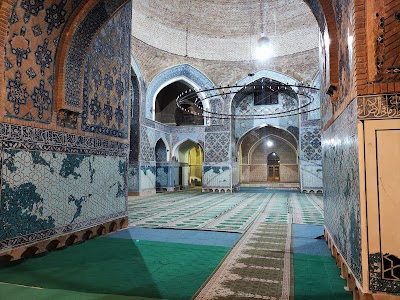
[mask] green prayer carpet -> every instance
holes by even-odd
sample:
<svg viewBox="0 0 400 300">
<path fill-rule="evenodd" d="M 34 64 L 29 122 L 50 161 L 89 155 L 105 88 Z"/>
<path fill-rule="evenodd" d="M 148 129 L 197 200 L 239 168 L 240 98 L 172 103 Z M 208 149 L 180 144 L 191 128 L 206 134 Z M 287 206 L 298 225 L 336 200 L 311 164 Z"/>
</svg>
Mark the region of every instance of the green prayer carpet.
<svg viewBox="0 0 400 300">
<path fill-rule="evenodd" d="M 72 291 L 52 289 L 40 289 L 28 287 L 9 284 L 0 284 L 0 299 L 13 300 L 30 300 L 45 299 L 51 300 L 55 299 L 70 300 L 155 300 L 154 298 L 150 298 L 134 296 L 126 296 L 107 294 L 108 295 L 103 294 L 87 293 Z"/>
<path fill-rule="evenodd" d="M 49 295 L 54 293 L 58 299 L 63 299 L 59 296 L 65 290 L 64 299 L 117 299 L 119 299 L 110 295 L 131 296 L 160 299 L 190 299 L 206 280 L 229 251 L 229 247 L 198 245 L 99 237 L 80 244 L 17 263 L 7 267 L 0 268 L 0 282 L 44 288 L 46 291 L 38 289 L 29 289 L 29 292 L 39 295 L 43 292 L 43 299 L 55 299 Z M 22 294 L 26 292 L 26 288 L 2 284 L 0 288 L 0 299 L 10 299 L 9 289 L 19 290 Z M 29 296 L 29 300 L 42 298 Z M 127 299 L 141 299 L 128 297 Z M 99 294 L 98 298 L 94 294 Z"/>
<path fill-rule="evenodd" d="M 353 294 L 343 289 L 347 282 L 339 277 L 340 270 L 336 265 L 334 259 L 330 256 L 313 255 L 298 253 L 293 253 L 294 288 L 294 300 L 353 300 Z"/>
</svg>

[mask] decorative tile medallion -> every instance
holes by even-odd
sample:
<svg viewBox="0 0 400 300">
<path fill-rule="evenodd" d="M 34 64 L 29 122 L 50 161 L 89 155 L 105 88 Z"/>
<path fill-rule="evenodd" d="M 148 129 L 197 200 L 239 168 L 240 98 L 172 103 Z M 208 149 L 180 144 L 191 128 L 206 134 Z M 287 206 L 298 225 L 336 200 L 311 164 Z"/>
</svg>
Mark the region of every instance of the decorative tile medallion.
<svg viewBox="0 0 400 300">
<path fill-rule="evenodd" d="M 60 37 L 64 26 L 74 9 L 71 4 L 72 1 L 62 0 L 56 0 L 52 2 L 41 0 L 17 0 L 14 5 L 9 21 L 4 54 L 6 65 L 4 76 L 9 86 L 7 90 L 7 101 L 5 107 L 7 117 L 42 123 L 50 123 L 53 110 L 53 80 L 54 64 L 57 45 L 51 42 Z M 39 104 L 38 99 L 33 99 L 31 95 L 37 95 L 36 90 L 48 91 L 48 96 L 42 93 L 44 103 Z"/>
</svg>

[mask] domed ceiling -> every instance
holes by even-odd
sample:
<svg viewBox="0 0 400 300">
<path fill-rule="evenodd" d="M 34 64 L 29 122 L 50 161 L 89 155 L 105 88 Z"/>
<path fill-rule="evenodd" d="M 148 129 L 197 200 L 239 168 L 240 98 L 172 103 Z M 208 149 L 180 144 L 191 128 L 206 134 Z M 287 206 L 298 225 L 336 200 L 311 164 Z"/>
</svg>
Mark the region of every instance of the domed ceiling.
<svg viewBox="0 0 400 300">
<path fill-rule="evenodd" d="M 176 55 L 185 56 L 200 59 L 226 61 L 249 61 L 255 59 L 255 49 L 263 28 L 273 46 L 272 58 L 299 53 L 318 48 L 318 25 L 310 9 L 303 0 L 133 0 L 132 33 L 134 37 L 151 46 Z"/>
</svg>

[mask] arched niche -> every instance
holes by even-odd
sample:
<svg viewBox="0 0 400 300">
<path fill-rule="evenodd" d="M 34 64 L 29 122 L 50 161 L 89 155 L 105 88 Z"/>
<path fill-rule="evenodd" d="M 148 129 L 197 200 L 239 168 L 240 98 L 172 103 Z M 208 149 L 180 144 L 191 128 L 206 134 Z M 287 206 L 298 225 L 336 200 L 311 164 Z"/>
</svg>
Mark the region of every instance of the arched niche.
<svg viewBox="0 0 400 300">
<path fill-rule="evenodd" d="M 236 115 L 238 110 L 245 110 L 245 112 L 251 113 L 248 107 L 240 107 L 245 102 L 247 98 L 251 98 L 251 104 L 255 113 L 266 107 L 273 107 L 282 106 L 286 110 L 297 108 L 298 104 L 297 94 L 294 89 L 290 88 L 277 91 L 275 87 L 283 83 L 267 77 L 261 77 L 261 78 L 254 80 L 237 91 L 231 103 L 232 105 L 232 110 Z"/>
<path fill-rule="evenodd" d="M 281 159 L 279 155 L 275 152 L 272 152 L 267 155 L 267 165 L 268 169 L 267 180 L 270 181 L 280 181 L 280 169 Z"/>
<path fill-rule="evenodd" d="M 181 180 L 180 184 L 185 187 L 193 187 L 202 185 L 202 173 L 204 156 L 204 152 L 202 146 L 197 142 L 191 139 L 185 139 L 178 143 L 174 148 L 172 152 L 174 156 L 181 164 L 181 175 L 180 173 Z"/>
<path fill-rule="evenodd" d="M 280 159 L 279 155 L 275 152 L 272 152 L 267 155 L 267 161 L 268 165 L 279 165 L 280 163 Z"/>
<path fill-rule="evenodd" d="M 272 153 L 272 152 L 281 157 L 282 163 L 287 164 L 298 164 L 298 157 L 297 150 L 292 143 L 283 136 L 278 135 L 278 133 L 274 134 L 270 134 L 263 136 L 251 146 L 248 152 L 247 162 L 251 164 L 264 163 L 268 163 L 268 153 Z"/>
<path fill-rule="evenodd" d="M 240 183 L 267 183 L 271 181 L 277 181 L 289 183 L 299 183 L 298 142 L 291 132 L 286 130 L 272 126 L 263 126 L 251 130 L 241 137 L 238 144 L 239 153 L 240 175 Z M 268 154 L 275 153 L 279 158 L 279 167 L 273 167 L 272 174 L 270 171 L 270 165 L 268 161 Z"/>
<path fill-rule="evenodd" d="M 164 162 L 169 161 L 169 150 L 170 152 L 168 145 L 164 139 L 162 138 L 161 138 L 156 142 L 155 149 L 155 158 L 156 162 Z"/>
<path fill-rule="evenodd" d="M 235 95 L 232 99 L 230 105 L 231 113 L 235 115 L 249 116 L 244 119 L 235 119 L 233 126 L 235 138 L 238 139 L 246 133 L 254 128 L 263 126 L 269 124 L 289 130 L 297 135 L 300 125 L 300 117 L 296 114 L 299 107 L 299 103 L 302 103 L 303 98 L 297 94 L 297 85 L 301 84 L 296 79 L 279 72 L 267 70 L 261 70 L 240 80 L 235 84 L 241 87 L 235 89 Z M 274 90 L 274 86 L 282 84 L 287 84 L 293 86 L 284 90 Z M 274 117 L 275 114 L 281 112 L 288 112 L 287 116 Z M 253 117 L 250 115 L 263 115 L 259 117 Z"/>
<path fill-rule="evenodd" d="M 55 104 L 55 109 L 67 108 L 79 112 L 81 104 L 80 102 L 84 71 L 83 65 L 87 58 L 87 54 L 94 39 L 99 32 L 118 10 L 122 9 L 128 2 L 127 0 L 118 0 L 113 2 L 102 0 L 88 0 L 82 4 L 68 23 L 60 38 L 59 44 L 64 46 L 57 49 L 55 77 L 56 84 L 54 89 L 56 101 Z"/>
</svg>

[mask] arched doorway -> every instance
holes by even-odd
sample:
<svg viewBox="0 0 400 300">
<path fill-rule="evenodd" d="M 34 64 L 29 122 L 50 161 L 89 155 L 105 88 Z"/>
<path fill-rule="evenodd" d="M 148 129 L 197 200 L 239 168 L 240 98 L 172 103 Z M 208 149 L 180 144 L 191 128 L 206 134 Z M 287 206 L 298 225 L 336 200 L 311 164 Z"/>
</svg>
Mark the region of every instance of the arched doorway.
<svg viewBox="0 0 400 300">
<path fill-rule="evenodd" d="M 266 184 L 279 182 L 290 184 L 290 186 L 299 184 L 299 169 L 297 149 L 297 141 L 292 134 L 285 130 L 272 126 L 266 126 L 252 129 L 240 139 L 239 144 L 240 184 Z"/>
<path fill-rule="evenodd" d="M 202 168 L 203 156 L 203 152 L 200 146 L 198 145 L 197 145 L 195 146 L 189 150 L 188 156 L 189 174 L 189 183 L 190 187 L 202 186 Z"/>
<path fill-rule="evenodd" d="M 188 125 L 203 125 L 204 121 L 202 116 L 197 116 L 192 113 L 201 113 L 202 109 L 202 105 L 201 102 L 198 103 L 199 107 L 191 106 L 187 104 L 183 104 L 182 107 L 185 110 L 182 110 L 176 106 L 176 98 L 181 94 L 188 90 L 194 88 L 183 81 L 176 81 L 171 83 L 160 90 L 156 96 L 155 103 L 155 120 L 161 123 L 175 126 Z"/>
<path fill-rule="evenodd" d="M 173 151 L 174 157 L 180 164 L 180 183 L 183 188 L 190 188 L 202 186 L 203 168 L 203 150 L 201 146 L 196 142 L 192 140 L 188 139 L 183 141 L 176 146 Z"/>
<path fill-rule="evenodd" d="M 280 181 L 280 159 L 279 155 L 275 152 L 271 152 L 269 155 L 268 153 L 267 160 L 268 174 L 267 181 Z"/>
</svg>

